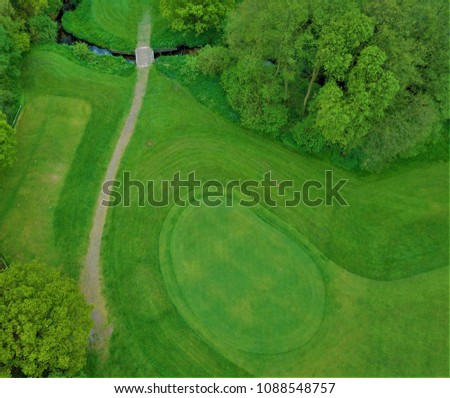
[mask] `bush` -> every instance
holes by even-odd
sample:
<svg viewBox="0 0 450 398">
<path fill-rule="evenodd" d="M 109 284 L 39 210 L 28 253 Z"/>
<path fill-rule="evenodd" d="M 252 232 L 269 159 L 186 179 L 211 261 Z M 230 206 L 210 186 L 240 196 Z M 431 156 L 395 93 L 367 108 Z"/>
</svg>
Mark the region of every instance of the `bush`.
<svg viewBox="0 0 450 398">
<path fill-rule="evenodd" d="M 126 75 L 130 74 L 134 71 L 135 67 L 133 63 L 127 61 L 121 57 L 115 57 L 111 55 L 98 55 L 92 52 L 87 44 L 82 42 L 77 42 L 71 47 L 74 55 L 83 65 L 102 70 L 102 72 Z"/>
<path fill-rule="evenodd" d="M 249 58 L 247 59 L 241 59 L 234 65 L 225 71 L 221 80 L 231 107 L 240 114 L 242 124 L 246 127 L 257 131 L 265 133 L 273 137 L 278 137 L 282 129 L 288 123 L 288 109 L 283 98 L 284 94 L 283 80 L 280 76 L 276 76 L 273 65 L 268 64 Z"/>
<path fill-rule="evenodd" d="M 3 167 L 12 166 L 15 160 L 15 148 L 16 146 L 15 131 L 8 123 L 5 115 L 0 111 L 0 171 Z"/>
<path fill-rule="evenodd" d="M 198 76 L 199 75 L 199 71 L 197 61 L 197 57 L 189 56 L 185 57 L 185 58 L 180 71 L 182 75 L 186 81 L 191 81 L 195 80 Z"/>
<path fill-rule="evenodd" d="M 361 166 L 364 162 L 365 157 L 363 152 L 360 148 L 356 148 L 351 150 L 347 152 L 343 152 L 339 146 L 336 145 L 332 147 L 332 153 L 331 160 L 333 164 L 343 169 L 357 171 L 361 169 Z"/>
<path fill-rule="evenodd" d="M 57 16 L 59 11 L 63 5 L 63 0 L 48 0 L 48 4 L 47 11 L 46 9 L 47 14 Z"/>
<path fill-rule="evenodd" d="M 202 73 L 207 75 L 212 76 L 218 75 L 224 72 L 230 65 L 231 61 L 231 57 L 228 49 L 222 46 L 211 47 L 209 44 L 200 51 L 200 52 L 197 58 L 197 64 L 198 68 Z"/>
<path fill-rule="evenodd" d="M 72 47 L 74 55 L 78 58 L 85 61 L 89 61 L 92 56 L 92 54 L 87 44 L 82 42 L 77 42 Z"/>
<path fill-rule="evenodd" d="M 49 43 L 52 42 L 56 42 L 57 34 L 57 23 L 48 16 L 44 14 L 40 14 L 29 19 L 28 24 L 32 43 L 39 44 Z"/>
<path fill-rule="evenodd" d="M 291 130 L 291 134 L 293 139 L 297 145 L 297 149 L 305 153 L 310 153 L 317 154 L 321 152 L 326 145 L 325 139 L 314 127 L 315 120 L 313 116 L 308 116 L 303 120 L 297 123 Z"/>
</svg>

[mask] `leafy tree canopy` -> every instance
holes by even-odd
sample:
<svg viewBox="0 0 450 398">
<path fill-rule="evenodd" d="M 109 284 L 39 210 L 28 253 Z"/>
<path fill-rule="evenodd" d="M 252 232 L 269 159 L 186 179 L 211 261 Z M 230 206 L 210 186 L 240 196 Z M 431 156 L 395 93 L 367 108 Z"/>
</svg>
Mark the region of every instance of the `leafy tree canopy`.
<svg viewBox="0 0 450 398">
<path fill-rule="evenodd" d="M 306 0 L 245 0 L 230 14 L 225 36 L 226 45 L 216 52 L 224 62 L 221 68 L 213 58 L 214 52 L 209 48 L 199 55 L 200 70 L 209 73 L 220 73 L 231 106 L 240 113 L 243 124 L 251 128 L 274 135 L 281 135 L 302 150 L 316 152 L 325 146 L 340 153 L 357 153 L 363 167 L 369 170 L 380 169 L 395 159 L 415 156 L 449 139 L 445 129 L 449 116 L 448 89 L 448 59 L 449 53 L 448 4 L 446 0 L 427 1 L 423 0 L 317 0 L 313 2 Z"/>
<path fill-rule="evenodd" d="M 86 352 L 91 325 L 90 310 L 74 281 L 64 278 L 54 269 L 35 263 L 29 264 L 15 264 L 0 273 L 0 376 L 16 376 L 39 377 L 54 375 L 74 376 L 85 366 Z"/>
<path fill-rule="evenodd" d="M 223 26 L 224 19 L 228 11 L 234 4 L 236 0 L 161 0 L 160 5 L 163 16 L 167 18 L 171 23 L 172 28 L 177 31 L 192 31 L 199 34 L 209 30 L 220 30 Z"/>
<path fill-rule="evenodd" d="M 35 16 L 48 7 L 48 0 L 13 0 L 12 5 L 21 13 L 28 16 Z"/>
</svg>

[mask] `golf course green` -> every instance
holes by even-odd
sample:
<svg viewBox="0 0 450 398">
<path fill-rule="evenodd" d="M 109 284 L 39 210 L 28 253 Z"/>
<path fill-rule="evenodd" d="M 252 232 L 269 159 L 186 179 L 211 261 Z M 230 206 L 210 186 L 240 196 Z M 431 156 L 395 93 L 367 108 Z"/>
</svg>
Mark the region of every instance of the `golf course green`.
<svg viewBox="0 0 450 398">
<path fill-rule="evenodd" d="M 219 341 L 244 351 L 267 354 L 288 351 L 307 343 L 319 327 L 323 317 L 325 302 L 325 289 L 320 271 L 308 252 L 298 243 L 267 223 L 254 212 L 237 206 L 230 208 L 223 207 L 217 208 L 174 208 L 166 219 L 161 236 L 161 264 L 166 284 L 173 301 L 184 318 L 201 334 L 205 334 L 212 344 Z M 250 240 L 258 241 L 258 246 L 248 246 Z M 274 217 L 267 213 L 266 217 Z"/>
</svg>

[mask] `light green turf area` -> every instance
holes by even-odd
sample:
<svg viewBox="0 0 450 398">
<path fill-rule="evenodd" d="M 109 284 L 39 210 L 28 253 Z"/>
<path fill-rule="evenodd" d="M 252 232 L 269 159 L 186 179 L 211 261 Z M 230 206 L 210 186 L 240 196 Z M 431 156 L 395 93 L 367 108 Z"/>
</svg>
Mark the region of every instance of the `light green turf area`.
<svg viewBox="0 0 450 398">
<path fill-rule="evenodd" d="M 0 174 L 0 248 L 14 261 L 25 261 L 34 260 L 61 267 L 70 275 L 78 277 L 82 259 L 86 249 L 93 209 L 107 164 L 131 100 L 131 91 L 134 84 L 135 76 L 124 77 L 100 74 L 77 64 L 67 59 L 68 51 L 55 46 L 53 50 L 33 50 L 24 60 L 22 76 L 25 98 L 25 107 L 17 126 L 17 161 L 13 168 L 3 170 Z"/>
<path fill-rule="evenodd" d="M 91 363 L 91 374 L 127 377 L 140 376 L 348 376 L 448 376 L 449 344 L 448 323 L 448 163 L 408 165 L 383 175 L 361 177 L 335 168 L 336 178 L 349 178 L 343 193 L 351 206 L 308 208 L 304 206 L 256 210 L 220 209 L 209 212 L 203 209 L 185 209 L 176 218 L 177 209 L 144 207 L 114 208 L 109 213 L 102 251 L 105 288 L 114 326 L 109 361 L 103 365 Z M 202 106 L 178 83 L 153 70 L 137 129 L 123 160 L 122 171 L 131 171 L 133 179 L 162 181 L 178 171 L 185 175 L 194 170 L 200 179 L 217 179 L 224 182 L 236 179 L 259 179 L 270 169 L 276 179 L 293 179 L 298 187 L 307 179 L 324 179 L 324 171 L 333 168 L 330 164 L 295 153 L 278 144 L 242 129 Z M 321 307 L 319 290 L 315 290 L 316 307 L 310 303 L 307 280 L 300 278 L 312 260 L 320 273 L 326 296 L 322 321 L 310 340 L 301 332 L 310 312 Z M 268 337 L 264 331 L 271 334 L 274 342 L 267 345 L 268 354 L 259 353 Z M 278 299 L 284 313 L 274 314 Z M 249 303 L 236 310 L 240 299 Z M 292 287 L 295 277 L 298 281 L 298 292 Z M 256 294 L 260 300 L 253 302 L 248 298 Z M 261 300 L 267 304 L 266 309 L 257 305 Z M 289 276 L 273 273 L 281 269 Z M 248 324 L 238 324 L 244 316 Z M 265 285 L 270 293 L 264 296 Z"/>
<path fill-rule="evenodd" d="M 287 352 L 308 342 L 316 332 L 322 322 L 325 305 L 325 290 L 321 273 L 307 247 L 283 233 L 284 225 L 272 226 L 265 221 L 277 221 L 276 217 L 260 208 L 255 212 L 236 204 L 233 208 L 223 206 L 216 208 L 200 207 L 174 208 L 165 221 L 160 240 L 162 272 L 172 300 L 182 315 L 199 334 L 205 336 L 212 345 L 221 342 L 243 351 L 265 354 Z M 259 244 L 251 245 L 252 240 Z"/>
<path fill-rule="evenodd" d="M 67 12 L 63 19 L 63 26 L 67 31 L 80 38 L 102 47 L 117 51 L 121 51 L 129 53 L 134 52 L 136 46 L 138 26 L 146 12 L 150 12 L 152 29 L 151 46 L 156 49 L 176 48 L 182 45 L 193 47 L 205 44 L 216 39 L 218 34 L 209 32 L 198 36 L 194 34 L 184 34 L 180 32 L 175 32 L 169 29 L 167 21 L 160 15 L 159 0 L 135 0 L 131 1 L 125 0 L 83 0 L 74 12 Z"/>
</svg>

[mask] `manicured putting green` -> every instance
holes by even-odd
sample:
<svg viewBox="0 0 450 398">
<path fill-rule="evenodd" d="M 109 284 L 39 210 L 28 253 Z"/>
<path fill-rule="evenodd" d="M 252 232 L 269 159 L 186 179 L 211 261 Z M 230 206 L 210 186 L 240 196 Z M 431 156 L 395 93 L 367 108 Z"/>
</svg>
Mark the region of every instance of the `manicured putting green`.
<svg viewBox="0 0 450 398">
<path fill-rule="evenodd" d="M 310 340 L 321 324 L 325 306 L 325 290 L 322 276 L 311 254 L 301 243 L 294 240 L 281 229 L 279 221 L 275 223 L 265 217 L 274 217 L 260 209 L 256 211 L 234 205 L 228 208 L 224 206 L 215 208 L 201 207 L 173 208 L 166 222 L 161 237 L 163 275 L 173 302 L 180 313 L 196 332 L 214 345 L 226 344 L 243 351 L 268 354 L 284 352 L 300 347 Z"/>
</svg>

